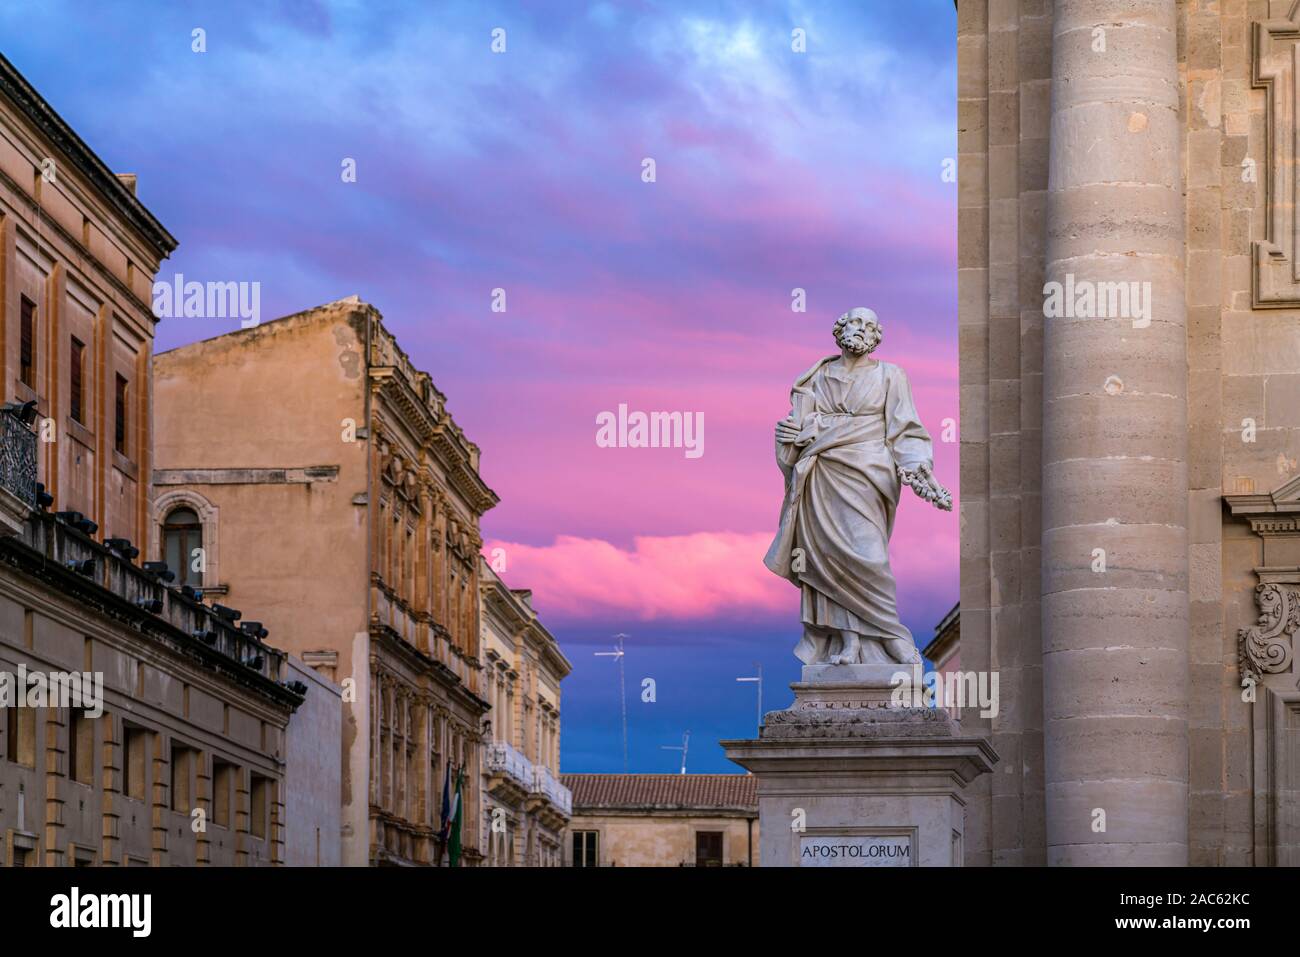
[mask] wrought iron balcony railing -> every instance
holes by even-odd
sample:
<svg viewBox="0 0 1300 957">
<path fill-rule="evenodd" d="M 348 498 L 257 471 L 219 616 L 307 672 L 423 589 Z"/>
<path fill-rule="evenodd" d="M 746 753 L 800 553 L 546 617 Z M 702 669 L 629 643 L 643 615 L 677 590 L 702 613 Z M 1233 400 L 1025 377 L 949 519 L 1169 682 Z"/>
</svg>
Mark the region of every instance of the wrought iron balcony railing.
<svg viewBox="0 0 1300 957">
<path fill-rule="evenodd" d="M 11 493 L 30 508 L 36 507 L 37 461 L 37 434 L 25 424 L 13 408 L 0 408 L 0 430 L 3 439 L 0 448 L 0 486 Z"/>
</svg>

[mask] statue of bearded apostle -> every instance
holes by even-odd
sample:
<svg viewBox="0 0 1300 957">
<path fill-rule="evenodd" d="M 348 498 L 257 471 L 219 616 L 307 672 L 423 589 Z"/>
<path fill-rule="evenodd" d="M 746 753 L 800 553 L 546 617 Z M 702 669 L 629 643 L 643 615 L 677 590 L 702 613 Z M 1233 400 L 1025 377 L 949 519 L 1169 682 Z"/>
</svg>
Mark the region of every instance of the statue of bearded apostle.
<svg viewBox="0 0 1300 957">
<path fill-rule="evenodd" d="M 801 588 L 803 635 L 794 653 L 805 664 L 920 663 L 920 656 L 908 629 L 898 619 L 895 581 L 889 564 L 888 544 L 903 483 L 941 510 L 952 510 L 951 495 L 933 476 L 931 440 L 915 409 L 907 377 L 899 366 L 870 357 L 882 339 L 881 324 L 873 311 L 858 307 L 837 318 L 833 332 L 841 353 L 819 361 L 792 386 L 790 416 L 776 425 L 776 457 L 787 488 L 778 532 L 764 560 L 768 568 Z"/>
</svg>

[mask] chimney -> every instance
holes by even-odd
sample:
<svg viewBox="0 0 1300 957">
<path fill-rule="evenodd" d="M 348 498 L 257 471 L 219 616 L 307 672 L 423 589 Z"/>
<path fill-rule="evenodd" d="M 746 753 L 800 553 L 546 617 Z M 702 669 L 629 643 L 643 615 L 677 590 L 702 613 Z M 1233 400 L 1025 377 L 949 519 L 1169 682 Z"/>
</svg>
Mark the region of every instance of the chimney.
<svg viewBox="0 0 1300 957">
<path fill-rule="evenodd" d="M 119 181 L 125 186 L 132 196 L 135 196 L 137 191 L 137 175 L 133 173 L 118 173 L 116 175 Z"/>
</svg>

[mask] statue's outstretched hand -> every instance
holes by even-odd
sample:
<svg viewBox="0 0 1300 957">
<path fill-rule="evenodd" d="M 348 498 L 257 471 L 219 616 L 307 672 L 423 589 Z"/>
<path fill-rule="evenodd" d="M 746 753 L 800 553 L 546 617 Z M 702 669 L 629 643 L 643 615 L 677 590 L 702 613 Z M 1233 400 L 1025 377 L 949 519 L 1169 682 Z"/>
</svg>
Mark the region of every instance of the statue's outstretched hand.
<svg viewBox="0 0 1300 957">
<path fill-rule="evenodd" d="M 941 510 L 948 511 L 952 509 L 951 493 L 935 479 L 931 467 L 925 463 L 921 463 L 914 469 L 909 469 L 899 466 L 898 471 L 901 480 L 912 488 L 917 495 Z"/>
</svg>

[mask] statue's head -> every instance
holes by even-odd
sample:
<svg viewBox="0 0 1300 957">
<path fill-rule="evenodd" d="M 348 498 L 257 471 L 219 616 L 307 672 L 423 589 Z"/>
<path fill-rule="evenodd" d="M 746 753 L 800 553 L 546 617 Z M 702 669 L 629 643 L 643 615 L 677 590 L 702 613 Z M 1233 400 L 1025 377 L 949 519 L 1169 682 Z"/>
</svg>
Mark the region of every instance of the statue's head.
<svg viewBox="0 0 1300 957">
<path fill-rule="evenodd" d="M 875 350 L 883 338 L 880 322 L 874 311 L 861 307 L 850 310 L 839 317 L 834 324 L 833 333 L 837 345 L 855 355 L 863 355 Z"/>
</svg>

